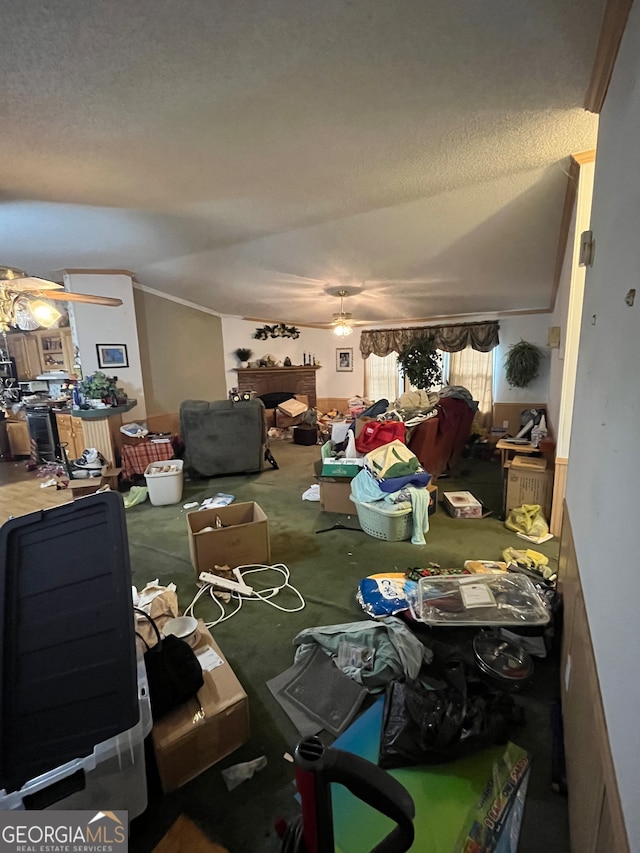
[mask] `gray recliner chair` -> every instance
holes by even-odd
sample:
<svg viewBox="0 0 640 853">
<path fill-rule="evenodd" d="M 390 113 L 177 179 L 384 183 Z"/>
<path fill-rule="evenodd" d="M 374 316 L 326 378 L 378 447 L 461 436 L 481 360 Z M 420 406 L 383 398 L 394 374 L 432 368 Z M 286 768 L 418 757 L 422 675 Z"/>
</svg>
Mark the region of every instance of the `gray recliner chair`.
<svg viewBox="0 0 640 853">
<path fill-rule="evenodd" d="M 210 402 L 198 400 L 184 400 L 180 407 L 180 428 L 185 447 L 184 462 L 186 470 L 204 477 L 209 477 L 240 473 L 260 472 L 264 465 L 267 438 L 264 405 L 261 400 L 234 402 L 227 400 Z"/>
</svg>

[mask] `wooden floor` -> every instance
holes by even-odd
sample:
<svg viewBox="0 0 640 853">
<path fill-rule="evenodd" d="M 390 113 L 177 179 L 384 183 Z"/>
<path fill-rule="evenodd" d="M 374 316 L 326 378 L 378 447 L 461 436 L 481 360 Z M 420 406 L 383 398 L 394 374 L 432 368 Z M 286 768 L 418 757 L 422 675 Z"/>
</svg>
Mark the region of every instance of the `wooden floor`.
<svg viewBox="0 0 640 853">
<path fill-rule="evenodd" d="M 8 461 L 0 460 L 0 525 L 11 517 L 15 517 L 66 503 L 74 499 L 70 490 L 58 490 L 54 487 L 42 488 L 41 484 L 47 480 L 37 476 L 37 472 L 26 472 L 26 459 L 21 459 L 16 461 Z"/>
</svg>

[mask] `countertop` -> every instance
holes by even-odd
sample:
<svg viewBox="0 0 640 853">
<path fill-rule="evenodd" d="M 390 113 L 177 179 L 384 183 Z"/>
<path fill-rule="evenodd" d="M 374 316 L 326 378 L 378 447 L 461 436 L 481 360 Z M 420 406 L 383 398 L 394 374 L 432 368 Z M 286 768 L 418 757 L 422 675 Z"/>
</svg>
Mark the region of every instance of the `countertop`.
<svg viewBox="0 0 640 853">
<path fill-rule="evenodd" d="M 89 410 L 77 409 L 67 410 L 73 417 L 77 417 L 86 420 L 92 420 L 103 419 L 117 415 L 123 414 L 134 408 L 137 404 L 137 400 L 129 400 L 126 404 L 113 407 L 109 407 L 96 409 L 87 409 Z"/>
<path fill-rule="evenodd" d="M 90 420 L 104 419 L 116 415 L 125 413 L 129 411 L 137 405 L 137 399 L 128 400 L 126 404 L 114 407 L 108 407 L 96 409 L 74 409 L 59 401 L 49 400 L 44 399 L 24 404 L 26 409 L 40 408 L 48 406 L 56 413 L 71 415 L 83 419 Z"/>
</svg>

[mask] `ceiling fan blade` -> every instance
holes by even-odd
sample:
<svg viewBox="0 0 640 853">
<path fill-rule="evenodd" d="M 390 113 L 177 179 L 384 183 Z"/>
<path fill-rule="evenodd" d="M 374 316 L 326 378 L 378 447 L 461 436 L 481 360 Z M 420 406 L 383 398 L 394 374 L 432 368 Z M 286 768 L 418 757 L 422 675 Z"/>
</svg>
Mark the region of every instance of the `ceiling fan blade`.
<svg viewBox="0 0 640 853">
<path fill-rule="evenodd" d="M 21 292 L 26 292 L 58 290 L 62 289 L 63 285 L 49 280 L 30 276 L 23 278 L 8 280 L 5 286 L 12 291 Z M 5 280 L 0 278 L 0 284 Z"/>
<path fill-rule="evenodd" d="M 48 300 L 89 303 L 99 305 L 110 307 L 117 307 L 123 304 L 122 300 L 118 298 L 76 293 L 71 293 L 66 291 L 58 292 L 52 292 L 48 291 L 40 294 L 43 298 Z"/>
</svg>

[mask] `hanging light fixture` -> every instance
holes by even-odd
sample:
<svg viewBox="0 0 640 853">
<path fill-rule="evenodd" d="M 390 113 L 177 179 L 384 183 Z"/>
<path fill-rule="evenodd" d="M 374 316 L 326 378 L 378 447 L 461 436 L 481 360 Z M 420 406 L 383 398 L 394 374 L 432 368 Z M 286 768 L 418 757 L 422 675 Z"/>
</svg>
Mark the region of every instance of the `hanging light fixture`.
<svg viewBox="0 0 640 853">
<path fill-rule="evenodd" d="M 32 300 L 29 306 L 32 315 L 39 325 L 45 328 L 51 328 L 62 316 L 61 312 L 57 310 L 54 306 L 47 302 L 42 300 Z"/>
<path fill-rule="evenodd" d="M 350 313 L 344 312 L 344 297 L 349 296 L 349 291 L 342 289 L 335 294 L 340 297 L 340 313 L 333 313 L 333 319 L 332 324 L 334 327 L 333 331 L 335 335 L 340 337 L 349 335 L 353 333 L 351 322 L 352 315 Z"/>
</svg>

